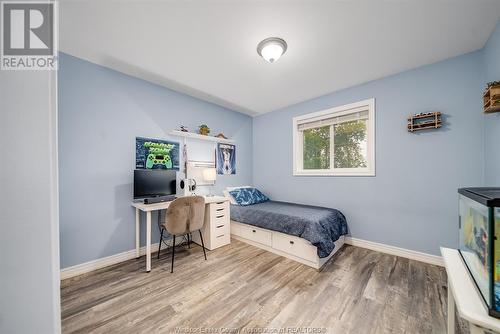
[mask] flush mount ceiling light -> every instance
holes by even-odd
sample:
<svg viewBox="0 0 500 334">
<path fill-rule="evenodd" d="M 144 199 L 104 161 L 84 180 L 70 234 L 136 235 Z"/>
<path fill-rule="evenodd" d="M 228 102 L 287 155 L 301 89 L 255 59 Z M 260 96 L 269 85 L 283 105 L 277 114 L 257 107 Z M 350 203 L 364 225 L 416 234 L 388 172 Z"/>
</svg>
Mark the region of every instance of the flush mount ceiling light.
<svg viewBox="0 0 500 334">
<path fill-rule="evenodd" d="M 286 52 L 287 48 L 287 43 L 283 39 L 276 37 L 271 37 L 265 39 L 258 44 L 257 49 L 258 54 L 264 59 L 270 63 L 272 63 L 276 61 Z"/>
</svg>

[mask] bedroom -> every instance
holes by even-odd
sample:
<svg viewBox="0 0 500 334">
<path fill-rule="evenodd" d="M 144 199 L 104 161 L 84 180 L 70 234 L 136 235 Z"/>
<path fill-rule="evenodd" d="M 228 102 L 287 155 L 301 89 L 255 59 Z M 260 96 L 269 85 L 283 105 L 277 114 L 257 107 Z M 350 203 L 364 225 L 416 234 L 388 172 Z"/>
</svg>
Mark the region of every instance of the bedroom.
<svg viewBox="0 0 500 334">
<path fill-rule="evenodd" d="M 60 1 L 54 8 L 54 35 L 57 70 L 12 70 L 7 53 L 2 53 L 1 88 L 2 184 L 2 259 L 0 333 L 56 333 L 287 332 L 359 333 L 456 333 L 500 332 L 500 320 L 495 308 L 496 247 L 490 249 L 500 215 L 494 198 L 484 207 L 478 204 L 477 187 L 499 187 L 500 93 L 500 2 L 494 0 L 420 1 L 204 1 Z M 473 239 L 464 237 L 470 220 L 481 225 L 482 219 L 493 219 Z M 12 157 L 15 150 L 28 153 L 37 166 Z M 456 251 L 473 242 L 475 259 Z M 3 16 L 12 11 L 9 2 L 2 1 Z M 2 40 L 2 51 L 14 38 Z M 458 269 L 463 275 L 448 275 Z"/>
</svg>

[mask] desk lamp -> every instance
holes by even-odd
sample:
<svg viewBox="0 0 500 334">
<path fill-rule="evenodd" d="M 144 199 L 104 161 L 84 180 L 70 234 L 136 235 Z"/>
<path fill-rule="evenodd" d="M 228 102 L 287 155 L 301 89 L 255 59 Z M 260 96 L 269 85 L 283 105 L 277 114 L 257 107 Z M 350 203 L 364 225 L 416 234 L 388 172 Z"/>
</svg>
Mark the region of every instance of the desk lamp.
<svg viewBox="0 0 500 334">
<path fill-rule="evenodd" d="M 203 170 L 203 177 L 205 181 L 212 183 L 210 186 L 210 187 L 214 186 L 215 185 L 216 177 L 216 168 L 207 168 Z M 207 196 L 213 196 L 212 193 L 211 188 L 209 190 L 209 195 Z"/>
</svg>

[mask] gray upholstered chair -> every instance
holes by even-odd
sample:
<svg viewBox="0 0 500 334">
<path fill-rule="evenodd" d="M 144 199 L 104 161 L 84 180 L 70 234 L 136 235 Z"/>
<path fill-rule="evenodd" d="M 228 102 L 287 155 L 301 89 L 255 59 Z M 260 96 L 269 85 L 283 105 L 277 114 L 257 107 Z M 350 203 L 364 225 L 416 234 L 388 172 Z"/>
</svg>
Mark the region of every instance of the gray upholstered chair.
<svg viewBox="0 0 500 334">
<path fill-rule="evenodd" d="M 205 206 L 205 199 L 201 196 L 188 196 L 175 199 L 168 207 L 165 214 L 160 216 L 160 223 L 161 233 L 158 254 L 159 259 L 163 239 L 163 235 L 165 230 L 172 235 L 173 242 L 172 249 L 172 259 L 171 272 L 173 272 L 176 236 L 187 236 L 188 240 L 188 245 L 190 245 L 190 233 L 198 231 L 199 233 L 205 259 L 207 259 L 201 230 L 204 224 Z"/>
</svg>

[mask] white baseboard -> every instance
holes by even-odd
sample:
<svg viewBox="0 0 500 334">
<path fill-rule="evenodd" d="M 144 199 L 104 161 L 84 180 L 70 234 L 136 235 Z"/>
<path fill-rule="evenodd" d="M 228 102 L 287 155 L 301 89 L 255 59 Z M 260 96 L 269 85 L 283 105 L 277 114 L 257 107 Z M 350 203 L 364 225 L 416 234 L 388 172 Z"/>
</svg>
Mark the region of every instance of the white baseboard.
<svg viewBox="0 0 500 334">
<path fill-rule="evenodd" d="M 80 275 L 96 270 L 112 265 L 135 258 L 136 256 L 135 249 L 127 251 L 106 257 L 94 260 L 73 266 L 62 269 L 60 273 L 61 279 L 62 280 Z M 140 256 L 146 255 L 146 247 L 144 246 L 140 248 Z M 158 247 L 158 243 L 151 244 L 151 248 L 154 252 Z"/>
<path fill-rule="evenodd" d="M 402 248 L 388 245 L 360 239 L 350 237 L 346 237 L 345 242 L 347 244 L 376 251 L 406 258 L 430 264 L 440 266 L 444 266 L 444 263 L 442 257 L 425 253 Z"/>
<path fill-rule="evenodd" d="M 440 266 L 445 266 L 441 256 L 438 256 L 411 250 L 374 242 L 350 237 L 345 237 L 345 243 L 355 246 L 406 258 L 422 262 Z M 62 269 L 60 274 L 62 280 L 84 274 L 96 270 L 112 265 L 135 258 L 135 249 L 133 249 L 128 251 L 80 264 Z M 140 248 L 140 255 L 143 256 L 146 252 L 146 246 Z M 152 250 L 156 250 L 159 244 L 157 243 L 151 245 Z"/>
</svg>

